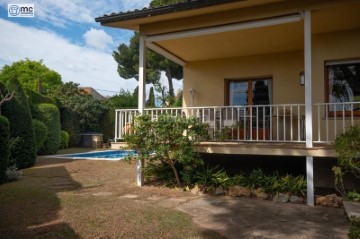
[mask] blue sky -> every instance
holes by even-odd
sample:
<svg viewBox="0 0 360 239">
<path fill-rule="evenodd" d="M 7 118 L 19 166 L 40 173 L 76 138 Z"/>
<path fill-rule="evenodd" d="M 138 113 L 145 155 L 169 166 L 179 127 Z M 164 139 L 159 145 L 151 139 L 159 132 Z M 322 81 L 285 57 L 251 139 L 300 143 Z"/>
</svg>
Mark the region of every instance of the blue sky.
<svg viewBox="0 0 360 239">
<path fill-rule="evenodd" d="M 108 13 L 140 9 L 149 5 L 150 0 L 106 0 L 98 1 L 76 0 L 16 0 L 0 1 L 0 69 L 6 64 L 9 65 L 16 61 L 27 58 L 34 60 L 42 60 L 45 65 L 61 74 L 63 82 L 73 81 L 78 83 L 82 86 L 90 86 L 96 89 L 103 95 L 113 95 L 122 88 L 133 91 L 137 83 L 134 79 L 124 80 L 117 73 L 117 63 L 113 60 L 111 53 L 121 43 L 128 43 L 133 33 L 132 31 L 103 27 L 93 19 Z M 9 4 L 19 4 L 21 3 L 33 3 L 35 10 L 35 18 L 8 18 L 7 8 Z"/>
</svg>

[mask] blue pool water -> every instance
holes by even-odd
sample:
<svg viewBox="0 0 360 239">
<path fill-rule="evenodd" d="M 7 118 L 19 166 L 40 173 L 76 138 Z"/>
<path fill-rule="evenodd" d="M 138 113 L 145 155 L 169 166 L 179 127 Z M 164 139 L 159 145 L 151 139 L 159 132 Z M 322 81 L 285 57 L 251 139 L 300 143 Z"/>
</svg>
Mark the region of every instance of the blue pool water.
<svg viewBox="0 0 360 239">
<path fill-rule="evenodd" d="M 91 159 L 99 159 L 116 160 L 121 159 L 127 156 L 136 154 L 135 151 L 131 150 L 114 150 L 110 151 L 103 151 L 84 153 L 73 154 L 65 155 L 61 156 L 66 158 L 81 159 L 86 159 L 84 158 Z"/>
</svg>

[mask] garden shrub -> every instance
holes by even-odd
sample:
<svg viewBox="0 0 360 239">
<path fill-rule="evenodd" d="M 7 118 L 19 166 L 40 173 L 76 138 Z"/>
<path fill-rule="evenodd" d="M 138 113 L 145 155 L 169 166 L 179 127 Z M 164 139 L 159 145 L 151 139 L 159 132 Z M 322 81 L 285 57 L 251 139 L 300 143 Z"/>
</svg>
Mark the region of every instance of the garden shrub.
<svg viewBox="0 0 360 239">
<path fill-rule="evenodd" d="M 359 239 L 360 237 L 360 219 L 358 216 L 357 218 L 353 216 L 350 219 L 350 226 L 348 236 L 349 239 Z"/>
<path fill-rule="evenodd" d="M 337 155 L 337 166 L 334 166 L 332 169 L 335 179 L 335 187 L 342 196 L 346 198 L 346 194 L 343 179 L 344 176 L 349 173 L 359 179 L 360 177 L 360 125 L 355 125 L 347 128 L 345 132 L 337 136 L 335 140 L 335 148 Z"/>
<path fill-rule="evenodd" d="M 224 169 L 219 169 L 219 166 L 211 167 L 207 166 L 209 167 L 204 167 L 196 173 L 196 184 L 197 184 L 203 187 L 207 192 L 211 192 L 215 191 L 218 187 L 224 188 L 226 184 L 230 179 L 230 177 L 229 177 Z"/>
<path fill-rule="evenodd" d="M 187 119 L 179 116 L 176 117 L 171 115 L 160 115 L 157 121 L 152 121 L 149 115 L 143 115 L 135 118 L 134 133 L 125 135 L 125 139 L 127 142 L 129 147 L 137 151 L 139 159 L 147 159 L 151 162 L 161 162 L 170 166 L 174 174 L 177 184 L 181 185 L 182 183 L 178 169 L 176 167 L 177 164 L 181 164 L 184 171 L 190 170 L 195 167 L 203 163 L 196 153 L 193 145 L 207 135 L 207 125 L 200 122 L 195 118 L 191 118 Z M 150 154 L 151 152 L 155 154 Z"/>
<path fill-rule="evenodd" d="M 114 137 L 115 115 L 115 108 L 111 108 L 107 110 L 106 110 L 100 118 L 99 123 L 100 131 L 103 135 L 103 140 L 106 144 L 110 140 L 114 139 L 115 135 Z"/>
<path fill-rule="evenodd" d="M 359 155 L 360 149 L 360 125 L 354 125 L 349 128 L 343 133 L 337 136 L 335 140 L 335 147 L 338 158 L 338 164 L 344 173 L 352 173 L 355 177 L 360 178 L 360 153 Z"/>
<path fill-rule="evenodd" d="M 69 139 L 69 146 L 71 147 L 78 146 L 80 139 L 80 124 L 77 113 L 67 108 L 61 108 L 61 129 L 67 132 L 68 132 L 70 138 Z"/>
<path fill-rule="evenodd" d="M 34 129 L 36 138 L 37 152 L 38 152 L 43 145 L 47 137 L 47 129 L 46 125 L 42 122 L 38 120 L 34 119 L 33 118 L 32 122 Z"/>
<path fill-rule="evenodd" d="M 36 158 L 36 140 L 34 131 L 32 123 L 32 119 L 27 99 L 19 83 L 16 79 L 12 79 L 8 81 L 7 88 L 9 93 L 15 91 L 15 97 L 11 100 L 5 103 L 2 107 L 2 114 L 9 119 L 10 125 L 10 150 L 9 165 L 15 164 L 18 169 L 26 168 L 31 166 L 35 164 Z M 4 92 L 5 88 L 0 86 L 1 91 Z"/>
<path fill-rule="evenodd" d="M 10 153 L 9 148 L 10 131 L 10 127 L 8 119 L 2 116 L 0 116 L 0 165 L 0 183 L 6 182 L 5 181 L 5 173 L 8 166 L 9 154 Z"/>
<path fill-rule="evenodd" d="M 55 104 L 55 101 L 50 98 L 40 94 L 36 92 L 29 89 L 25 89 L 25 94 L 27 95 L 30 105 L 35 105 L 43 103 L 46 103 Z"/>
<path fill-rule="evenodd" d="M 173 185 L 177 182 L 171 168 L 168 164 L 153 162 L 149 162 L 144 169 L 144 176 L 146 180 L 153 181 L 159 181 L 164 182 L 165 186 L 168 186 Z"/>
<path fill-rule="evenodd" d="M 69 144 L 69 136 L 68 132 L 67 132 L 63 130 L 60 131 L 61 135 L 61 139 L 59 149 L 63 149 L 68 148 Z"/>
<path fill-rule="evenodd" d="M 355 190 L 347 192 L 347 197 L 350 201 L 359 202 L 360 202 L 360 193 Z"/>
<path fill-rule="evenodd" d="M 36 106 L 34 114 L 34 118 L 38 119 L 46 125 L 48 130 L 47 134 L 47 138 L 42 146 L 39 151 L 39 154 L 55 154 L 59 148 L 61 139 L 60 126 L 60 114 L 58 109 L 55 105 L 51 104 L 45 104 L 40 104 Z"/>
</svg>

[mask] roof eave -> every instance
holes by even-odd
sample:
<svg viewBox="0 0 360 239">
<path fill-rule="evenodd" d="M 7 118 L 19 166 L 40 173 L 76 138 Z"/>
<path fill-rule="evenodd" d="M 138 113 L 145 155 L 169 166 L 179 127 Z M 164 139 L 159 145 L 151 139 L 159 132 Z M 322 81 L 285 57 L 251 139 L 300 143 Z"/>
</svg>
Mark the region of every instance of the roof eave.
<svg viewBox="0 0 360 239">
<path fill-rule="evenodd" d="M 145 8 L 141 10 L 137 10 L 131 11 L 124 13 L 120 13 L 108 15 L 103 15 L 105 16 L 95 18 L 95 21 L 101 23 L 101 25 L 104 25 L 115 22 L 125 21 L 137 19 L 146 18 L 159 15 L 167 14 L 194 9 L 206 7 L 232 2 L 241 1 L 246 1 L 244 0 L 207 0 L 205 1 L 188 1 L 171 5 L 163 6 L 155 8 Z"/>
</svg>

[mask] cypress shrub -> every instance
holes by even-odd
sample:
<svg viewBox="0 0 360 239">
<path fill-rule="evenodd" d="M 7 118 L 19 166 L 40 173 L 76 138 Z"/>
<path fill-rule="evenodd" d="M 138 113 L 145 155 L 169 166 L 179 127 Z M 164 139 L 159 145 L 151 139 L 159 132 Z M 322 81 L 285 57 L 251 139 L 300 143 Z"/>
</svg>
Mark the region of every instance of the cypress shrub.
<svg viewBox="0 0 360 239">
<path fill-rule="evenodd" d="M 5 182 L 6 178 L 5 177 L 5 173 L 8 166 L 9 154 L 10 153 L 9 148 L 10 131 L 10 127 L 8 119 L 6 117 L 0 116 L 0 183 L 1 183 Z"/>
<path fill-rule="evenodd" d="M 29 103 L 32 105 L 40 104 L 41 103 L 45 103 L 56 104 L 55 101 L 50 98 L 40 94 L 36 92 L 29 89 L 25 89 L 25 94 L 27 95 Z"/>
<path fill-rule="evenodd" d="M 78 115 L 76 112 L 72 111 L 69 109 L 65 107 L 61 109 L 61 127 L 64 131 L 68 132 L 70 138 L 69 139 L 69 146 L 71 147 L 78 146 L 80 139 L 80 124 L 79 120 Z"/>
<path fill-rule="evenodd" d="M 27 99 L 19 83 L 16 79 L 12 79 L 8 81 L 7 88 L 8 92 L 12 92 L 15 91 L 15 97 L 11 100 L 5 103 L 2 108 L 2 114 L 7 117 L 10 123 L 10 151 L 9 164 L 10 166 L 14 165 L 20 169 L 29 167 L 35 164 L 36 158 L 36 140 L 34 131 L 32 123 L 32 118 L 29 107 Z M 2 92 L 4 92 L 4 87 L 0 87 L 3 88 Z"/>
<path fill-rule="evenodd" d="M 43 104 L 38 104 L 34 109 L 34 118 L 42 122 L 46 125 L 48 131 L 47 132 L 47 137 L 43 145 L 40 149 L 38 153 L 43 155 L 46 154 L 55 154 L 59 148 L 61 138 L 60 131 L 60 114 L 58 109 L 55 105 L 51 104 L 47 104 L 45 103 Z"/>
<path fill-rule="evenodd" d="M 34 119 L 33 118 L 32 123 L 34 128 L 36 139 L 37 153 L 43 145 L 47 137 L 47 129 L 46 125 L 42 122 L 38 120 Z"/>
<path fill-rule="evenodd" d="M 99 123 L 100 131 L 103 135 L 103 141 L 106 143 L 110 140 L 114 139 L 115 121 L 115 108 L 110 108 L 106 111 L 105 111 L 99 120 Z"/>
<path fill-rule="evenodd" d="M 61 130 L 61 139 L 59 148 L 62 149 L 68 148 L 69 142 L 69 136 L 68 132 L 67 132 L 63 130 Z"/>
</svg>

